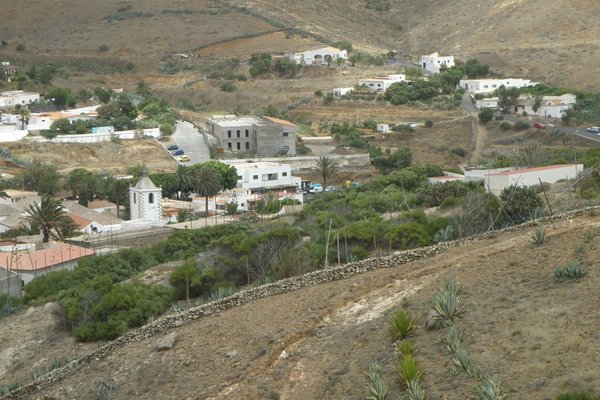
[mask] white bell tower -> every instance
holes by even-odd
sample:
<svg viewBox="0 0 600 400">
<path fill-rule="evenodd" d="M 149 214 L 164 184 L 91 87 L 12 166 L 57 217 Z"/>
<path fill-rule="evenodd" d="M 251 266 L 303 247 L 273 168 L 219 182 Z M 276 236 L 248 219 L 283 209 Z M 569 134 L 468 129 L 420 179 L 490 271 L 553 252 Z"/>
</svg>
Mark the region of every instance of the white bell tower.
<svg viewBox="0 0 600 400">
<path fill-rule="evenodd" d="M 129 188 L 130 206 L 130 220 L 141 220 L 155 222 L 160 222 L 162 219 L 162 192 L 161 188 L 155 186 L 145 172 L 135 186 Z"/>
</svg>

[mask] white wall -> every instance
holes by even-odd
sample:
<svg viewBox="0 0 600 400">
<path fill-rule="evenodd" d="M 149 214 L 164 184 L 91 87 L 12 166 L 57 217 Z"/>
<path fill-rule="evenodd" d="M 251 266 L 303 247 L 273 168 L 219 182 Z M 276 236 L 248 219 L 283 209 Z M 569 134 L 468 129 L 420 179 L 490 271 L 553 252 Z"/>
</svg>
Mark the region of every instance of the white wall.
<svg viewBox="0 0 600 400">
<path fill-rule="evenodd" d="M 440 57 L 438 52 L 427 55 L 422 55 L 421 60 L 420 66 L 424 69 L 432 73 L 439 73 L 441 68 L 452 68 L 455 64 L 453 56 Z"/>
<path fill-rule="evenodd" d="M 250 189 L 273 188 L 287 186 L 294 186 L 300 189 L 301 182 L 301 178 L 292 176 L 291 166 L 286 164 L 279 165 L 274 163 L 249 163 L 245 164 L 233 164 L 237 171 L 238 177 L 237 185 L 239 188 Z M 276 176 L 276 179 L 269 179 L 269 175 Z"/>
<path fill-rule="evenodd" d="M 58 143 L 89 143 L 109 141 L 115 136 L 121 139 L 126 140 L 134 139 L 136 135 L 136 130 L 130 130 L 128 131 L 120 131 L 112 133 L 83 134 L 81 135 L 59 135 L 51 140 L 40 137 L 29 137 L 28 139 L 40 142 L 48 142 L 50 141 Z M 143 137 L 150 137 L 159 138 L 161 135 L 159 128 L 143 129 Z"/>
<path fill-rule="evenodd" d="M 560 165 L 545 167 L 533 168 L 524 170 L 507 172 L 489 175 L 489 186 L 487 189 L 496 195 L 500 194 L 504 189 L 510 186 L 516 186 L 527 187 L 539 185 L 540 178 L 543 183 L 554 183 L 560 180 L 567 179 L 574 179 L 583 169 L 583 164 L 569 164 L 565 165 Z"/>
<path fill-rule="evenodd" d="M 509 88 L 515 87 L 518 88 L 535 85 L 536 83 L 529 80 L 516 78 L 507 78 L 503 79 L 482 79 L 462 80 L 459 82 L 459 86 L 471 93 L 490 93 L 496 90 L 502 86 Z"/>
<path fill-rule="evenodd" d="M 336 96 L 343 96 L 348 94 L 352 92 L 354 88 L 352 87 L 347 87 L 343 88 L 334 88 L 333 91 L 333 95 Z"/>
<path fill-rule="evenodd" d="M 0 142 L 14 142 L 19 141 L 26 137 L 27 136 L 29 132 L 26 130 L 13 130 L 15 131 L 5 132 L 0 132 Z"/>
</svg>

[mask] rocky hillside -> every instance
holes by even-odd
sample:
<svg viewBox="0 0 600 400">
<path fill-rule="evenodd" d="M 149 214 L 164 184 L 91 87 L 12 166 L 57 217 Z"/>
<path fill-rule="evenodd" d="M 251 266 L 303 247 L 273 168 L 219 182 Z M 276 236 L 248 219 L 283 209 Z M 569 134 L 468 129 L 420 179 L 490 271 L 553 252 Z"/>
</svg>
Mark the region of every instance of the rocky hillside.
<svg viewBox="0 0 600 400">
<path fill-rule="evenodd" d="M 365 371 L 372 362 L 379 362 L 383 367 L 383 376 L 395 398 L 403 391 L 396 371 L 399 365 L 391 334 L 390 319 L 396 310 L 405 309 L 415 318 L 414 353 L 423 371 L 423 386 L 430 399 L 475 399 L 474 389 L 481 384 L 480 375 L 490 376 L 510 391 L 513 399 L 553 399 L 561 392 L 582 390 L 597 394 L 600 383 L 600 331 L 598 285 L 600 278 L 599 255 L 600 217 L 594 212 L 571 218 L 554 218 L 546 224 L 547 242 L 540 246 L 534 246 L 531 236 L 533 224 L 467 241 L 460 245 L 401 253 L 390 257 L 361 262 L 351 267 L 322 271 L 254 290 L 225 301 L 162 319 L 39 381 L 39 388 L 21 388 L 12 398 L 78 399 L 83 398 L 110 399 L 364 399 L 368 391 Z M 429 330 L 425 327 L 428 302 L 449 276 L 459 284 L 459 296 L 466 309 L 459 322 L 463 343 L 478 374 L 468 375 L 455 363 L 439 341 L 449 328 Z M 576 261 L 587 275 L 581 281 L 556 282 L 555 267 Z"/>
</svg>

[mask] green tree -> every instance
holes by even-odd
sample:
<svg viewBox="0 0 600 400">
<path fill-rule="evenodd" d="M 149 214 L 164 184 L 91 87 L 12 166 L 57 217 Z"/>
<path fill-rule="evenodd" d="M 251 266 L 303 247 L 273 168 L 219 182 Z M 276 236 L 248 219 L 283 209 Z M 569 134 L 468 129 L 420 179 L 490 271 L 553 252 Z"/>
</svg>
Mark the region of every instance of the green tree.
<svg viewBox="0 0 600 400">
<path fill-rule="evenodd" d="M 34 203 L 24 210 L 25 214 L 25 220 L 31 228 L 34 226 L 39 228 L 42 235 L 43 242 L 48 243 L 51 236 L 55 237 L 62 240 L 64 228 L 72 221 L 68 214 L 64 211 L 61 203 L 48 195 L 44 195 L 39 203 Z"/>
<path fill-rule="evenodd" d="M 221 187 L 220 190 L 227 190 L 235 188 L 237 185 L 237 181 L 238 177 L 236 167 L 214 160 L 213 160 L 202 163 L 193 165 L 191 168 L 194 171 L 199 168 L 211 168 L 215 170 L 219 173 L 219 182 Z"/>
<path fill-rule="evenodd" d="M 542 105 L 543 97 L 542 95 L 535 95 L 534 97 L 534 101 L 532 107 L 534 113 L 537 113 L 541 106 Z"/>
<path fill-rule="evenodd" d="M 71 190 L 73 195 L 78 198 L 78 203 L 87 207 L 89 201 L 93 200 L 94 196 L 100 192 L 100 180 L 98 176 L 89 170 L 82 168 L 77 168 L 71 171 L 70 171 L 66 178 L 65 184 L 65 188 Z"/>
<path fill-rule="evenodd" d="M 46 194 L 53 195 L 60 189 L 60 176 L 54 166 L 50 164 L 45 164 L 35 161 L 34 161 L 31 166 L 18 174 L 16 179 L 18 184 L 25 189 L 35 191 L 41 194 Z"/>
<path fill-rule="evenodd" d="M 27 123 L 28 123 L 29 119 L 30 112 L 29 111 L 26 107 L 21 107 L 17 109 L 17 115 L 19 115 L 19 118 L 21 122 L 21 129 L 24 130 Z"/>
<path fill-rule="evenodd" d="M 106 184 L 107 196 L 110 201 L 114 202 L 116 206 L 117 216 L 118 218 L 120 215 L 120 206 L 125 204 L 128 200 L 129 187 L 131 183 L 129 179 L 117 179 L 112 176 L 108 176 L 106 179 Z"/>
<path fill-rule="evenodd" d="M 69 134 L 73 131 L 73 126 L 69 120 L 65 118 L 60 118 L 62 119 L 55 120 L 51 125 L 49 130 L 58 131 L 63 134 Z"/>
<path fill-rule="evenodd" d="M 517 101 L 519 97 L 520 93 L 519 89 L 515 87 L 507 88 L 503 85 L 497 90 L 498 96 L 498 106 L 502 109 L 503 113 L 509 113 L 513 108 L 517 106 Z"/>
<path fill-rule="evenodd" d="M 352 43 L 345 41 L 340 40 L 333 43 L 332 42 L 332 47 L 338 48 L 338 49 L 342 50 L 346 50 L 347 52 L 351 52 L 353 48 Z"/>
<path fill-rule="evenodd" d="M 205 198 L 205 206 L 206 216 L 208 217 L 208 198 L 214 196 L 220 191 L 222 186 L 219 172 L 215 169 L 204 165 L 203 167 L 195 169 L 193 172 L 193 189 L 196 194 Z M 205 220 L 205 226 L 209 222 L 207 217 Z"/>
<path fill-rule="evenodd" d="M 68 87 L 55 87 L 46 94 L 46 98 L 52 100 L 53 104 L 61 108 L 70 107 L 74 107 L 77 102 L 76 98 Z"/>
<path fill-rule="evenodd" d="M 82 89 L 78 91 L 77 98 L 82 102 L 87 102 L 92 98 L 92 94 L 89 90 L 85 89 Z"/>
<path fill-rule="evenodd" d="M 193 258 L 183 264 L 175 268 L 172 272 L 169 281 L 176 290 L 179 298 L 184 297 L 181 295 L 185 294 L 185 298 L 189 303 L 190 295 L 190 289 L 200 284 L 201 282 L 200 275 L 198 271 L 197 264 Z"/>
<path fill-rule="evenodd" d="M 383 173 L 386 174 L 390 172 L 395 170 L 399 170 L 407 167 L 411 165 L 412 161 L 412 154 L 409 148 L 402 148 L 397 150 L 393 153 L 388 156 L 382 155 L 375 157 L 373 161 L 373 165 Z"/>
<path fill-rule="evenodd" d="M 318 160 L 315 160 L 314 167 L 318 175 L 322 177 L 323 184 L 323 188 L 327 188 L 327 180 L 333 177 L 339 173 L 340 169 L 337 160 L 329 156 L 325 155 L 321 155 Z"/>
<path fill-rule="evenodd" d="M 169 124 L 168 124 L 165 123 L 160 125 L 160 131 L 163 136 L 168 137 L 172 135 L 173 133 L 173 127 Z"/>
<path fill-rule="evenodd" d="M 488 123 L 489 122 L 493 119 L 494 115 L 493 109 L 485 107 L 483 108 L 482 108 L 478 115 L 479 121 L 484 124 Z"/>
<path fill-rule="evenodd" d="M 112 94 L 112 90 L 100 87 L 98 87 L 94 89 L 94 95 L 103 103 L 107 103 L 110 101 Z"/>
<path fill-rule="evenodd" d="M 184 200 L 188 198 L 193 186 L 194 181 L 194 177 L 193 172 L 190 168 L 179 164 L 175 173 L 177 183 L 178 191 L 178 200 Z"/>
<path fill-rule="evenodd" d="M 136 88 L 136 93 L 144 97 L 147 97 L 151 96 L 151 91 L 150 87 L 147 82 L 143 81 L 145 80 L 141 80 L 137 83 Z"/>
</svg>

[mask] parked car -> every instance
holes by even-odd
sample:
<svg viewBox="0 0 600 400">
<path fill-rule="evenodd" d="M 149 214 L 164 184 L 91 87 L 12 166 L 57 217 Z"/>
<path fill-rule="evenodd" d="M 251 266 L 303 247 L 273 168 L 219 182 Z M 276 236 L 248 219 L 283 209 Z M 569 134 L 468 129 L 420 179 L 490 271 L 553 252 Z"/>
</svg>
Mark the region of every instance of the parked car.
<svg viewBox="0 0 600 400">
<path fill-rule="evenodd" d="M 183 156 L 179 156 L 175 157 L 176 161 L 181 162 L 188 162 L 190 161 L 190 157 L 187 155 L 181 155 Z"/>
<path fill-rule="evenodd" d="M 167 150 L 168 150 L 172 151 L 177 150 L 179 149 L 178 145 L 174 144 L 167 146 Z"/>
<path fill-rule="evenodd" d="M 600 127 L 592 126 L 594 127 L 588 127 L 586 130 L 591 133 L 596 133 L 596 134 L 600 133 Z"/>
<path fill-rule="evenodd" d="M 548 126 L 546 124 L 539 122 L 537 122 L 533 124 L 534 128 L 540 129 L 544 129 Z"/>
<path fill-rule="evenodd" d="M 336 190 L 335 186 L 327 186 L 325 189 L 326 193 L 327 192 L 335 191 Z"/>
<path fill-rule="evenodd" d="M 171 154 L 174 156 L 177 156 L 184 155 L 184 151 L 183 149 L 179 149 L 175 151 L 174 150 Z"/>
<path fill-rule="evenodd" d="M 309 193 L 319 193 L 323 192 L 323 188 L 321 184 L 312 184 L 309 189 Z"/>
</svg>

